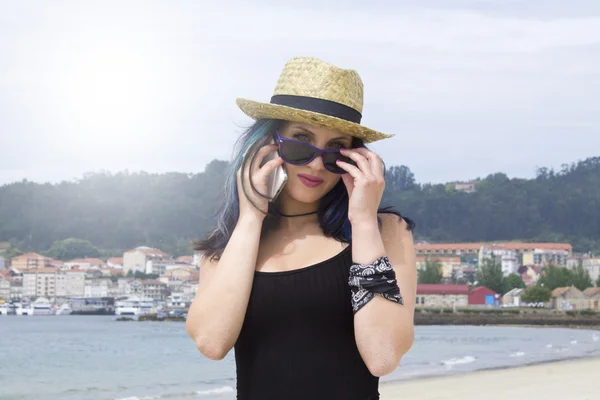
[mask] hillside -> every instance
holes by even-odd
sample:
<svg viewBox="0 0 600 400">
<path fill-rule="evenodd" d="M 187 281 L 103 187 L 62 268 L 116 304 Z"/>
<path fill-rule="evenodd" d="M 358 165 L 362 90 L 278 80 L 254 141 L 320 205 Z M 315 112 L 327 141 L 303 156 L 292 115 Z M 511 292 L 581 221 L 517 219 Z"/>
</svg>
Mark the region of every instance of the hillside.
<svg viewBox="0 0 600 400">
<path fill-rule="evenodd" d="M 123 250 L 140 245 L 156 246 L 175 255 L 190 253 L 189 242 L 205 233 L 211 226 L 228 163 L 216 160 L 208 165 L 205 172 L 196 174 L 174 173 L 158 174 L 121 172 L 116 174 L 104 173 L 87 174 L 79 180 L 52 185 L 21 181 L 0 187 L 0 242 L 8 241 L 19 250 L 45 252 L 55 241 L 70 238 L 87 239 L 105 255 L 118 254 Z M 408 166 L 388 167 L 384 205 L 395 205 L 399 211 L 417 222 L 416 238 L 432 241 L 482 241 L 503 240 L 566 241 L 571 243 L 576 251 L 600 251 L 600 156 L 564 166 L 559 172 L 542 168 L 534 179 L 509 179 L 504 173 L 496 173 L 476 180 L 476 193 L 456 191 L 453 184 L 418 184 Z"/>
</svg>

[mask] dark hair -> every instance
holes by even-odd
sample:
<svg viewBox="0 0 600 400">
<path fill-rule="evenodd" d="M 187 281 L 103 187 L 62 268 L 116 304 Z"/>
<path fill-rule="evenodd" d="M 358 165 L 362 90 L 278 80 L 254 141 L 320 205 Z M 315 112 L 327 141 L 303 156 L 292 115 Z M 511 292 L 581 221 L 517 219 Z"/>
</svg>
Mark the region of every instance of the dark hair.
<svg viewBox="0 0 600 400">
<path fill-rule="evenodd" d="M 253 163 L 257 152 L 262 146 L 266 145 L 276 130 L 283 126 L 286 121 L 266 119 L 257 121 L 243 133 L 236 143 L 233 160 L 230 165 L 230 169 L 226 179 L 221 205 L 216 217 L 217 226 L 203 239 L 194 242 L 194 250 L 203 252 L 204 256 L 217 261 L 222 254 L 230 238 L 239 216 L 239 203 L 237 185 L 237 172 L 240 168 L 244 168 L 247 162 Z M 317 213 L 320 225 L 325 235 L 336 239 L 341 242 L 350 243 L 351 239 L 351 227 L 348 217 L 348 194 L 342 179 L 321 199 Z M 276 225 L 280 217 L 270 203 L 268 212 L 263 222 L 263 233 L 267 232 Z M 409 230 L 415 229 L 414 221 L 402 216 L 391 207 L 379 208 L 378 213 L 389 213 L 394 214 L 406 221 Z M 361 139 L 353 137 L 352 148 L 367 148 Z M 242 181 L 243 193 L 248 197 L 246 186 Z M 250 178 L 250 187 L 256 192 L 253 183 Z"/>
</svg>

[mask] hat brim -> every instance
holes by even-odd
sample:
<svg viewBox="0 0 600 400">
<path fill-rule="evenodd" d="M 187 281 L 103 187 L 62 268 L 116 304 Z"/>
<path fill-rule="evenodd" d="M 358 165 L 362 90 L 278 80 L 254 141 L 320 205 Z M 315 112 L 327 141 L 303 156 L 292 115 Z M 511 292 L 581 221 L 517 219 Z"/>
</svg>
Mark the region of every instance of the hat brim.
<svg viewBox="0 0 600 400">
<path fill-rule="evenodd" d="M 260 102 L 242 98 L 238 98 L 236 102 L 240 109 L 247 115 L 254 120 L 263 119 L 277 119 L 305 123 L 311 124 L 339 131 L 342 133 L 356 137 L 362 140 L 366 143 L 371 143 L 376 141 L 393 137 L 393 134 L 385 134 L 368 128 L 362 125 L 327 115 L 295 108 L 268 103 Z"/>
</svg>

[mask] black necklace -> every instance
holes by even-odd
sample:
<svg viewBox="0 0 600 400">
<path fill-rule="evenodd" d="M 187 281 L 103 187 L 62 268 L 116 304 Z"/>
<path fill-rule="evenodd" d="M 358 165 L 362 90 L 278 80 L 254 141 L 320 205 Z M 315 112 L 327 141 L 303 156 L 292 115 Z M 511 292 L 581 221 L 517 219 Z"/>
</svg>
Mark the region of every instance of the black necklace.
<svg viewBox="0 0 600 400">
<path fill-rule="evenodd" d="M 294 217 L 306 216 L 308 215 L 315 214 L 319 211 L 318 210 L 316 211 L 300 214 L 290 215 L 284 214 L 276 210 L 275 211 L 277 215 L 284 217 L 289 217 L 287 218 Z"/>
</svg>

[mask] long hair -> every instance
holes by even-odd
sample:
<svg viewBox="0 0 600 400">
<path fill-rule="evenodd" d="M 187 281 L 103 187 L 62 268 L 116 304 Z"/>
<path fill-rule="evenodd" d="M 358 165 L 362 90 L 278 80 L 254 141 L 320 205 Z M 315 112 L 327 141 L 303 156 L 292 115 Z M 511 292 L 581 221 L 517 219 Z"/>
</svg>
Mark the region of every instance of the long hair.
<svg viewBox="0 0 600 400">
<path fill-rule="evenodd" d="M 234 156 L 227 175 L 222 196 L 221 206 L 216 216 L 216 227 L 207 234 L 205 238 L 194 242 L 194 250 L 202 252 L 204 257 L 214 260 L 218 260 L 222 254 L 230 238 L 239 218 L 239 202 L 237 180 L 237 172 L 240 168 L 245 169 L 248 162 L 253 165 L 258 150 L 269 142 L 276 130 L 281 128 L 287 121 L 267 119 L 262 119 L 257 121 L 239 137 L 234 148 Z M 348 217 L 348 194 L 342 179 L 320 200 L 317 212 L 318 221 L 325 236 L 332 237 L 341 242 L 351 243 L 351 227 Z M 263 223 L 263 235 L 276 225 L 280 217 L 270 202 L 268 211 Z M 413 229 L 415 225 L 413 221 L 401 215 L 390 207 L 378 209 L 378 213 L 393 213 L 407 222 L 409 231 Z M 361 139 L 353 137 L 352 148 L 366 148 L 365 143 Z M 242 174 L 242 184 L 243 194 L 248 197 L 244 174 Z M 250 187 L 260 195 L 266 197 L 257 191 L 250 176 Z"/>
</svg>

